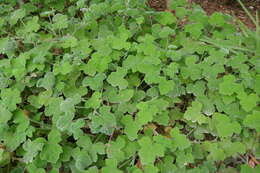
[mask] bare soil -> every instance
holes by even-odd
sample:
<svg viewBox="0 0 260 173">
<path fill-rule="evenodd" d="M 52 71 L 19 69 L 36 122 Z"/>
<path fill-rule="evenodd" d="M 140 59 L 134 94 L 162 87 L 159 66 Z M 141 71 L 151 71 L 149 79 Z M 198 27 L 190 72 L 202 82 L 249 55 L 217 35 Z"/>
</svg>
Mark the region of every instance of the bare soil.
<svg viewBox="0 0 260 173">
<path fill-rule="evenodd" d="M 251 28 L 255 28 L 255 26 L 246 13 L 242 8 L 239 3 L 235 0 L 192 0 L 192 2 L 199 4 L 209 15 L 217 11 L 217 12 L 221 12 L 234 16 L 238 18 L 246 25 Z M 257 10 L 259 14 L 260 12 L 260 1 L 258 0 L 244 0 L 243 2 L 246 8 L 250 11 L 253 16 L 255 16 Z M 260 24 L 260 20 L 259 18 L 259 22 Z"/>
<path fill-rule="evenodd" d="M 228 14 L 234 16 L 238 18 L 246 25 L 251 28 L 255 28 L 255 26 L 246 13 L 242 8 L 239 3 L 235 0 L 188 0 L 190 4 L 191 3 L 195 3 L 199 5 L 205 10 L 208 15 L 210 15 L 215 12 L 220 12 Z M 259 16 L 260 14 L 260 0 L 242 0 L 246 8 L 250 11 L 253 16 L 255 16 L 256 12 L 258 11 Z M 149 6 L 153 8 L 158 11 L 163 11 L 167 9 L 167 0 L 149 0 L 148 2 Z M 259 24 L 260 22 L 260 17 L 259 18 Z"/>
</svg>

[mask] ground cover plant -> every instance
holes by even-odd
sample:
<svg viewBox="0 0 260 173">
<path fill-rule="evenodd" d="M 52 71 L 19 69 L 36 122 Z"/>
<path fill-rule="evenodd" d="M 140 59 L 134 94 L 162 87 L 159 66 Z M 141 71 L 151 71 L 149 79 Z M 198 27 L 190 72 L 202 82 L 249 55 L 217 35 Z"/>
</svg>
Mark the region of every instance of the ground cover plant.
<svg viewBox="0 0 260 173">
<path fill-rule="evenodd" d="M 184 0 L 175 0 L 169 1 L 167 10 L 158 12 L 148 7 L 146 0 L 1 0 L 0 5 L 0 161 L 0 172 L 9 173 L 71 173 L 158 173 L 184 172 L 193 173 L 235 172 L 256 173 L 260 171 L 259 161 L 260 155 L 259 141 L 260 131 L 260 50 L 259 27 L 255 31 L 249 30 L 241 24 L 239 29 L 231 16 L 216 12 L 209 17 L 198 5 L 191 6 Z"/>
</svg>

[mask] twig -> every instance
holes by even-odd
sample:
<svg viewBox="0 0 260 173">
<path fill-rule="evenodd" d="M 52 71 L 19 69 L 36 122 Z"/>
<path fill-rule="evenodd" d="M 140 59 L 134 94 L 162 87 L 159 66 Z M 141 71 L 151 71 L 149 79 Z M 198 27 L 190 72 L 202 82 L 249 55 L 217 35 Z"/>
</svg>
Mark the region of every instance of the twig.
<svg viewBox="0 0 260 173">
<path fill-rule="evenodd" d="M 249 154 L 250 159 L 257 165 L 259 165 L 260 163 L 252 154 Z"/>
</svg>

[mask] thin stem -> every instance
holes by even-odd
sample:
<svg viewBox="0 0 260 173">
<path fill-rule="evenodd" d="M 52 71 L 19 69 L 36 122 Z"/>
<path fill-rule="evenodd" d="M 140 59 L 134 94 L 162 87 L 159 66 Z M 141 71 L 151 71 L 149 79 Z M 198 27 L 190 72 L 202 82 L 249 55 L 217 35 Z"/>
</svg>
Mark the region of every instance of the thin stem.
<svg viewBox="0 0 260 173">
<path fill-rule="evenodd" d="M 238 47 L 233 46 L 223 45 L 222 46 L 217 43 L 214 42 L 209 39 L 200 39 L 200 41 L 210 44 L 211 44 L 219 48 L 224 48 L 224 47 L 230 50 L 231 52 L 236 53 L 237 53 L 235 50 L 245 51 L 247 52 L 254 53 L 254 51 L 244 48 Z M 232 50 L 233 48 L 234 50 Z"/>
<path fill-rule="evenodd" d="M 40 122 L 29 118 L 30 121 L 36 124 L 40 125 L 44 124 Z"/>
<path fill-rule="evenodd" d="M 126 160 L 121 163 L 118 167 L 119 169 L 123 167 L 127 164 L 130 162 L 128 161 L 131 161 L 135 159 L 136 155 L 135 153 L 133 156 Z"/>
<path fill-rule="evenodd" d="M 246 8 L 243 3 L 239 0 L 237 0 L 242 7 L 243 9 L 249 17 L 254 24 L 257 25 L 257 23 L 253 16 L 252 15 Z"/>
<path fill-rule="evenodd" d="M 88 108 L 81 106 L 75 106 L 75 108 L 84 109 L 88 109 Z"/>
<path fill-rule="evenodd" d="M 247 161 L 244 157 L 244 156 L 240 154 L 238 155 L 241 160 L 245 163 L 247 163 Z"/>
<path fill-rule="evenodd" d="M 46 130 L 51 130 L 52 129 L 51 126 L 48 125 L 43 123 L 44 122 L 40 122 L 29 118 L 30 121 L 34 123 L 39 125 L 41 127 L 37 129 Z"/>
<path fill-rule="evenodd" d="M 186 136 L 188 136 L 192 134 L 195 130 L 195 128 L 191 130 Z"/>
<path fill-rule="evenodd" d="M 12 157 L 12 160 L 15 160 L 20 162 L 24 162 L 22 158 Z"/>
<path fill-rule="evenodd" d="M 102 132 L 101 134 L 99 134 L 93 142 L 94 143 L 95 143 L 103 136 Z"/>
<path fill-rule="evenodd" d="M 88 117 L 82 117 L 84 118 L 79 118 L 72 121 L 82 120 L 85 120 L 90 118 Z"/>
</svg>

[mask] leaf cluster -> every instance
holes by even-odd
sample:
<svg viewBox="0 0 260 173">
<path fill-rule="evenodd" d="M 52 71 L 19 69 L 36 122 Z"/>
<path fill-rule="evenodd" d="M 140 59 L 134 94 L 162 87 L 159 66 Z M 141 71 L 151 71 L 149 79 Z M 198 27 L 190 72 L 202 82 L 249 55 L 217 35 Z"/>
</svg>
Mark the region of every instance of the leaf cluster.
<svg viewBox="0 0 260 173">
<path fill-rule="evenodd" d="M 147 6 L 146 0 L 28 0 L 24 1 L 2 0 L 0 4 L 0 164 L 0 172 L 23 173 L 57 173 L 61 172 L 68 173 L 131 173 L 208 172 L 259 172 L 260 167 L 250 168 L 244 158 L 251 154 L 260 159 L 259 141 L 260 133 L 260 51 L 255 51 L 259 46 L 259 39 L 251 39 L 241 32 L 232 22 L 232 17 L 221 13 L 215 13 L 209 16 L 199 7 L 194 5 L 189 9 L 186 0 L 173 0 L 169 2 L 169 9 L 174 10 L 175 14 L 168 11 L 157 12 Z"/>
</svg>

